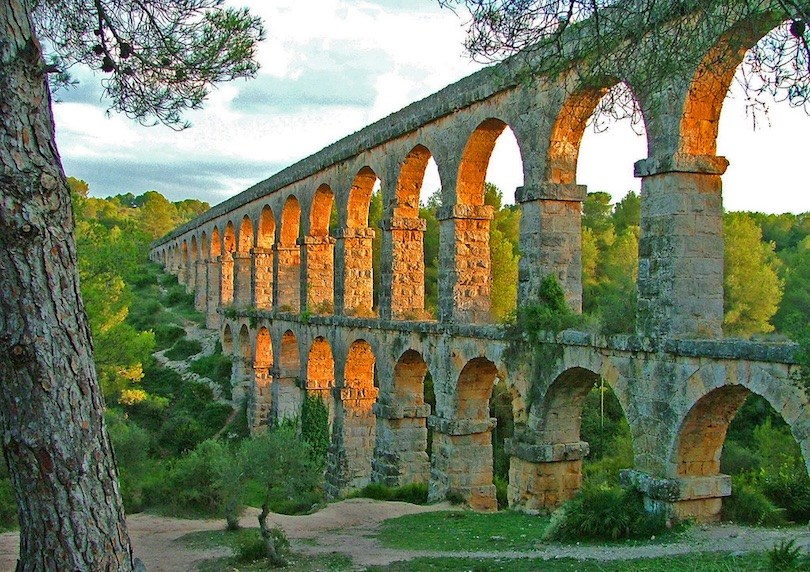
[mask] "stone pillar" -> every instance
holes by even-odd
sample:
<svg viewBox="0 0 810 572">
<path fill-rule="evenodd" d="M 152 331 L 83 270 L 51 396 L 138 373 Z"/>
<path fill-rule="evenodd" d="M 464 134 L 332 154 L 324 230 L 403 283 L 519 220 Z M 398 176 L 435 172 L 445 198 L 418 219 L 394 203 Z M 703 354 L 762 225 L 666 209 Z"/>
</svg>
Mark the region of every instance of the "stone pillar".
<svg viewBox="0 0 810 572">
<path fill-rule="evenodd" d="M 232 403 L 235 405 L 239 404 L 248 397 L 255 380 L 255 375 L 253 371 L 253 363 L 251 359 L 240 356 L 232 356 L 232 363 L 231 381 Z M 247 408 L 249 427 L 250 425 L 251 407 Z"/>
<path fill-rule="evenodd" d="M 419 218 L 410 218 L 397 217 L 380 221 L 383 232 L 382 253 L 382 290 L 380 294 L 380 316 L 385 319 L 410 320 L 424 319 L 425 292 L 424 285 L 425 268 L 424 253 L 424 235 L 426 228 L 426 222 Z"/>
<path fill-rule="evenodd" d="M 683 337 L 712 338 L 722 336 L 724 238 L 721 176 L 728 164 L 724 157 L 676 155 L 663 158 L 649 158 L 635 163 L 635 175 L 642 178 L 641 229 L 639 248 L 637 329 L 639 334 L 654 338 Z"/>
<path fill-rule="evenodd" d="M 689 519 L 699 522 L 715 522 L 720 520 L 722 504 L 722 498 L 731 495 L 731 477 L 723 474 L 704 476 L 690 476 L 671 478 L 657 478 L 637 470 L 628 469 L 620 471 L 620 481 L 622 486 L 636 489 L 644 494 L 645 508 L 651 512 L 663 512 L 670 518 L 681 520 Z"/>
<path fill-rule="evenodd" d="M 180 257 L 177 263 L 175 272 L 179 284 L 184 285 L 187 283 L 187 268 L 184 260 Z"/>
<path fill-rule="evenodd" d="M 506 440 L 506 450 L 510 457 L 508 499 L 510 508 L 530 513 L 553 510 L 574 496 L 581 487 L 582 481 L 582 460 L 589 452 L 589 446 L 587 442 L 564 443 L 547 443 L 537 442 L 537 435 L 516 431 L 514 438 Z"/>
<path fill-rule="evenodd" d="M 582 306 L 581 214 L 582 204 L 586 196 L 586 187 L 581 185 L 544 183 L 540 185 L 517 187 L 516 201 L 521 204 L 520 235 L 520 253 L 518 284 L 518 302 L 521 306 L 536 303 L 541 283 L 547 275 L 552 274 L 556 276 L 565 293 L 568 304 L 577 313 L 581 312 Z"/>
<path fill-rule="evenodd" d="M 337 388 L 333 390 L 337 404 L 332 433 L 332 441 L 328 450 L 325 491 L 328 499 L 340 498 L 348 491 L 362 488 L 370 482 L 372 460 L 375 443 L 375 429 L 376 423 L 373 407 L 379 389 L 372 387 L 363 389 L 351 388 Z"/>
<path fill-rule="evenodd" d="M 250 391 L 247 411 L 248 417 L 248 423 L 252 434 L 260 428 L 268 425 L 271 414 L 272 406 L 272 399 L 271 388 L 273 380 L 270 366 L 266 364 L 254 364 L 253 369 L 255 381 Z"/>
<path fill-rule="evenodd" d="M 274 297 L 279 311 L 298 313 L 300 309 L 300 292 L 301 288 L 300 261 L 300 250 L 298 246 L 287 247 L 276 244 L 274 248 L 276 255 L 274 261 L 276 268 L 275 274 L 277 278 L 274 284 L 275 290 Z"/>
<path fill-rule="evenodd" d="M 371 481 L 390 486 L 400 486 L 412 483 L 425 483 L 429 481 L 430 467 L 427 451 L 427 418 L 430 414 L 430 404 L 425 404 L 409 407 L 404 407 L 394 404 L 374 403 L 372 410 L 377 420 L 375 446 L 372 464 Z"/>
<path fill-rule="evenodd" d="M 194 292 L 195 294 L 194 305 L 196 310 L 203 313 L 207 312 L 208 278 L 208 263 L 204 260 L 196 260 L 196 265 L 195 278 L 196 276 Z"/>
<path fill-rule="evenodd" d="M 251 287 L 252 293 L 252 306 L 258 309 L 271 309 L 273 304 L 273 262 L 274 258 L 272 249 L 260 248 L 254 248 L 252 251 L 252 283 Z"/>
<path fill-rule="evenodd" d="M 274 423 L 287 419 L 293 419 L 300 416 L 303 400 L 303 393 L 300 387 L 300 382 L 298 376 L 282 376 L 280 371 L 276 367 L 272 371 L 271 400 L 271 417 Z"/>
<path fill-rule="evenodd" d="M 305 280 L 302 284 L 302 292 L 306 292 L 306 308 L 309 312 L 317 314 L 334 314 L 334 251 L 335 239 L 330 236 L 309 236 L 298 239 L 301 246 L 303 275 Z"/>
<path fill-rule="evenodd" d="M 221 269 L 221 262 L 218 257 L 214 259 L 207 261 L 207 268 L 208 286 L 206 300 L 206 328 L 219 330 L 221 318 L 217 311 L 220 305 Z"/>
<path fill-rule="evenodd" d="M 252 302 L 252 296 L 251 292 L 252 282 L 252 257 L 250 253 L 237 252 L 233 252 L 233 305 L 244 308 L 250 306 Z"/>
<path fill-rule="evenodd" d="M 351 315 L 370 316 L 373 308 L 373 291 L 372 240 L 375 235 L 374 229 L 367 228 L 348 228 L 339 230 L 336 239 L 336 257 L 340 262 L 337 269 L 335 300 L 338 311 L 345 315 Z"/>
<path fill-rule="evenodd" d="M 439 276 L 439 320 L 461 323 L 488 323 L 491 319 L 491 308 L 490 291 L 491 287 L 489 238 L 490 222 L 493 218 L 493 208 L 487 205 L 448 205 L 440 208 L 437 216 L 440 226 Z"/>
<path fill-rule="evenodd" d="M 429 499 L 433 501 L 444 500 L 449 492 L 459 493 L 474 510 L 493 511 L 497 510 L 497 503 L 495 487 L 493 483 L 493 462 L 491 440 L 491 432 L 496 424 L 496 419 L 492 418 L 485 420 L 461 419 L 457 420 L 434 416 L 429 416 L 428 423 L 433 430 L 431 478 L 429 485 Z"/>
<path fill-rule="evenodd" d="M 220 295 L 219 306 L 224 308 L 233 304 L 233 299 L 234 293 L 233 289 L 234 283 L 233 279 L 234 263 L 233 255 L 227 252 L 220 255 Z"/>
</svg>

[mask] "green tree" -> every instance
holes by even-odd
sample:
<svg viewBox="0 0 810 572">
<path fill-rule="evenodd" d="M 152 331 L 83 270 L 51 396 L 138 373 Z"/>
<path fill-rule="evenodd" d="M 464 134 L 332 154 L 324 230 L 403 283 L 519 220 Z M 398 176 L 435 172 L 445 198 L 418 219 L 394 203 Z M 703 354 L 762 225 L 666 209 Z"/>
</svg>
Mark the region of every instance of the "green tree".
<svg viewBox="0 0 810 572">
<path fill-rule="evenodd" d="M 632 226 L 640 227 L 640 218 L 641 200 L 638 194 L 633 191 L 629 191 L 627 195 L 621 200 L 614 205 L 612 218 L 613 220 L 613 225 L 617 234 L 621 234 L 628 228 Z"/>
<path fill-rule="evenodd" d="M 792 252 L 786 254 L 783 259 L 784 275 L 784 294 L 773 322 L 777 329 L 786 333 L 796 340 L 801 340 L 810 325 L 810 237 L 806 237 Z"/>
<path fill-rule="evenodd" d="M 67 70 L 79 62 L 105 73 L 104 89 L 112 108 L 144 122 L 159 122 L 183 128 L 182 111 L 200 106 L 213 82 L 254 75 L 258 67 L 252 57 L 263 32 L 260 22 L 245 11 L 223 8 L 218 0 L 122 2 L 116 0 L 67 2 L 60 0 L 27 1 L 11 0 L 0 3 L 0 91 L 3 95 L 3 112 L 0 116 L 0 195 L 0 242 L 0 291 L 13 294 L 0 297 L 0 423 L 4 437 L 4 453 L 18 506 L 20 529 L 20 558 L 16 571 L 53 570 L 83 570 L 128 572 L 136 567 L 126 531 L 113 457 L 102 414 L 103 402 L 93 365 L 90 332 L 79 291 L 70 192 L 56 146 L 47 77 L 55 83 L 68 81 Z"/>
<path fill-rule="evenodd" d="M 725 290 L 724 303 L 724 331 L 728 334 L 747 336 L 754 333 L 769 332 L 774 329 L 770 321 L 776 312 L 782 297 L 783 285 L 777 273 L 778 262 L 774 254 L 774 244 L 762 242 L 762 232 L 750 216 L 745 213 L 729 213 L 724 218 L 725 246 L 724 256 L 725 260 L 724 269 Z"/>
</svg>

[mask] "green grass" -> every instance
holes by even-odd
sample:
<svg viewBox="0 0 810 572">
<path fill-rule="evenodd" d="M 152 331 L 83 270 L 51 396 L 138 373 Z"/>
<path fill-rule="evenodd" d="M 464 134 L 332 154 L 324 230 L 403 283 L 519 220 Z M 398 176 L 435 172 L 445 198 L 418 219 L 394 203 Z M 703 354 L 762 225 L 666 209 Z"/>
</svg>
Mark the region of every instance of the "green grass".
<svg viewBox="0 0 810 572">
<path fill-rule="evenodd" d="M 190 363 L 189 370 L 201 376 L 209 378 L 221 388 L 221 393 L 225 399 L 230 399 L 232 393 L 231 382 L 232 362 L 230 357 L 222 354 L 219 342 L 217 342 L 216 348 L 213 354 L 201 357 Z"/>
<path fill-rule="evenodd" d="M 767 558 L 761 552 L 737 557 L 723 554 L 696 554 L 645 559 L 611 561 L 577 560 L 570 558 L 544 560 L 540 559 L 512 559 L 496 558 L 488 560 L 465 558 L 420 558 L 408 561 L 396 562 L 387 566 L 376 566 L 368 568 L 366 572 L 450 572 L 454 571 L 475 572 L 538 572 L 625 572 L 630 570 L 637 572 L 762 572 L 770 570 Z"/>
<path fill-rule="evenodd" d="M 196 340 L 192 340 L 181 338 L 174 343 L 174 345 L 164 355 L 169 359 L 175 361 L 183 360 L 199 353 L 203 350 L 200 342 Z"/>
<path fill-rule="evenodd" d="M 258 528 L 245 528 L 235 532 L 229 532 L 224 530 L 197 532 L 183 536 L 180 540 L 187 548 L 204 550 L 214 548 L 225 547 L 235 550 L 240 544 L 258 537 L 259 533 Z M 321 556 L 302 555 L 294 553 L 287 556 L 288 566 L 282 570 L 293 570 L 303 572 L 347 572 L 355 569 L 351 560 L 348 556 L 335 553 Z M 279 570 L 259 562 L 250 564 L 238 563 L 234 557 L 225 557 L 206 561 L 200 564 L 198 568 L 201 572 L 255 572 L 269 570 Z"/>
<path fill-rule="evenodd" d="M 549 522 L 548 518 L 507 511 L 486 514 L 469 511 L 441 511 L 412 515 L 408 515 L 386 521 L 381 526 L 378 538 L 383 545 L 394 548 L 420 550 L 465 551 L 472 550 L 493 551 L 532 550 L 540 540 Z"/>
</svg>

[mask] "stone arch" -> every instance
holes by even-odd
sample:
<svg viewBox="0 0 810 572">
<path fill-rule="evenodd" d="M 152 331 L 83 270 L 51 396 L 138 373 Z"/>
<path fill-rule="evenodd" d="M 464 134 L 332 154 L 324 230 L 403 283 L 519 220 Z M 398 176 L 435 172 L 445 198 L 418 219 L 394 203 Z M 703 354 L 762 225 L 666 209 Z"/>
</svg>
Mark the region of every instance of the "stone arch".
<svg viewBox="0 0 810 572">
<path fill-rule="evenodd" d="M 300 221 L 301 211 L 300 204 L 296 196 L 290 195 L 286 200 L 282 211 L 279 241 L 282 246 L 287 247 L 291 247 L 295 245 L 300 232 Z"/>
<path fill-rule="evenodd" d="M 222 250 L 222 246 L 220 236 L 220 232 L 218 227 L 214 226 L 211 232 L 210 251 L 209 249 L 210 255 L 212 259 L 217 257 L 221 255 Z"/>
<path fill-rule="evenodd" d="M 488 118 L 480 123 L 471 134 L 468 139 L 461 158 L 456 185 L 455 203 L 473 206 L 484 206 L 484 186 L 490 157 L 498 139 L 507 126 L 506 122 L 496 118 Z M 517 141 L 522 153 L 522 144 L 515 133 Z"/>
<path fill-rule="evenodd" d="M 251 364 L 253 363 L 253 349 L 251 341 L 249 328 L 247 324 L 242 324 L 239 330 L 238 340 L 239 348 L 239 355 L 242 359 Z"/>
<path fill-rule="evenodd" d="M 223 253 L 232 253 L 236 251 L 236 245 L 237 247 L 235 228 L 233 222 L 229 220 L 225 226 L 225 230 L 223 234 L 222 244 L 223 248 Z"/>
<path fill-rule="evenodd" d="M 498 375 L 498 370 L 494 363 L 485 357 L 480 357 L 469 360 L 458 376 L 454 407 L 456 417 L 460 419 L 467 419 L 480 421 L 489 420 L 489 403 L 495 379 Z"/>
<path fill-rule="evenodd" d="M 328 184 L 322 184 L 316 190 L 311 207 L 309 225 L 309 236 L 303 239 L 304 247 L 301 255 L 305 256 L 307 309 L 312 312 L 320 314 L 326 314 L 334 312 L 334 247 L 335 239 L 329 236 L 329 229 L 330 219 L 334 203 L 334 195 Z"/>
<path fill-rule="evenodd" d="M 232 330 L 230 324 L 226 323 L 223 327 L 222 332 L 222 337 L 221 342 L 222 346 L 222 350 L 225 355 L 233 356 L 233 339 Z"/>
<path fill-rule="evenodd" d="M 756 17 L 739 22 L 732 26 L 704 56 L 694 72 L 684 103 L 683 112 L 680 118 L 680 135 L 677 152 L 685 155 L 708 156 L 715 156 L 720 113 L 733 78 L 738 67 L 743 60 L 746 52 L 779 23 L 772 15 L 761 14 Z"/>
<path fill-rule="evenodd" d="M 253 230 L 253 225 L 249 215 L 244 215 L 241 222 L 239 230 L 238 243 L 237 251 L 243 253 L 248 253 L 254 247 Z"/>
<path fill-rule="evenodd" d="M 200 245 L 200 256 L 202 260 L 207 260 L 210 255 L 210 244 L 207 234 L 204 229 L 201 234 Z"/>
<path fill-rule="evenodd" d="M 328 184 L 321 184 L 316 190 L 314 195 L 310 214 L 309 229 L 309 236 L 323 237 L 329 235 L 329 226 L 334 194 Z"/>
<path fill-rule="evenodd" d="M 332 391 L 336 385 L 335 378 L 335 362 L 330 344 L 324 337 L 320 336 L 314 339 L 310 347 L 307 362 L 306 390 L 309 395 L 321 398 L 328 408 L 328 425 L 331 432 L 335 411 L 335 406 Z"/>
<path fill-rule="evenodd" d="M 346 224 L 348 228 L 364 228 L 368 227 L 369 210 L 371 198 L 375 185 L 378 181 L 378 177 L 374 170 L 367 166 L 359 170 L 352 183 L 347 203 Z"/>
<path fill-rule="evenodd" d="M 300 415 L 303 396 L 300 387 L 300 380 L 301 366 L 298 340 L 292 330 L 286 330 L 281 336 L 277 367 L 272 386 L 272 418 L 276 421 L 295 418 Z"/>
<path fill-rule="evenodd" d="M 195 263 L 199 257 L 199 251 L 197 239 L 196 235 L 191 236 L 190 251 L 190 259 L 191 263 Z"/>
<path fill-rule="evenodd" d="M 261 326 L 257 332 L 253 357 L 253 368 L 254 380 L 252 391 L 249 392 L 247 406 L 249 426 L 254 429 L 268 424 L 272 408 L 272 393 L 271 395 L 273 358 L 272 341 L 270 333 L 266 326 Z"/>
<path fill-rule="evenodd" d="M 557 376 L 546 391 L 539 403 L 539 410 L 531 416 L 538 421 L 537 430 L 543 442 L 556 444 L 561 443 L 580 443 L 580 427 L 582 408 L 582 401 L 599 378 L 599 374 L 583 367 L 570 367 Z"/>
<path fill-rule="evenodd" d="M 395 194 L 395 203 L 393 211 L 394 217 L 411 218 L 418 218 L 420 193 L 428 163 L 432 155 L 429 149 L 422 144 L 418 144 L 410 151 L 401 164 Z"/>
<path fill-rule="evenodd" d="M 262 209 L 258 223 L 257 237 L 256 238 L 257 247 L 267 249 L 271 249 L 275 241 L 275 218 L 272 209 L 269 205 L 265 205 Z"/>
<path fill-rule="evenodd" d="M 298 312 L 301 304 L 301 275 L 300 271 L 301 259 L 301 252 L 297 242 L 300 232 L 301 207 L 299 201 L 293 194 L 286 199 L 282 212 L 279 242 L 276 247 L 278 270 L 277 299 L 278 307 L 293 312 Z"/>
<path fill-rule="evenodd" d="M 259 327 L 256 337 L 256 343 L 254 359 L 255 366 L 270 367 L 273 365 L 273 355 L 271 334 L 266 326 Z"/>
</svg>

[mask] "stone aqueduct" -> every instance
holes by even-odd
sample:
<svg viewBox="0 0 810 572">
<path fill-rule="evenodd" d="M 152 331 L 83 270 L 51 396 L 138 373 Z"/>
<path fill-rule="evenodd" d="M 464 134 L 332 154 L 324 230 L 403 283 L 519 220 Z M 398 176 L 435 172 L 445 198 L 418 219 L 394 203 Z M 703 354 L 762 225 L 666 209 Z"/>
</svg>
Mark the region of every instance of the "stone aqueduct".
<svg viewBox="0 0 810 572">
<path fill-rule="evenodd" d="M 571 61 L 571 73 L 528 79 L 512 61 L 480 71 L 326 148 L 219 205 L 155 243 L 150 255 L 184 283 L 233 358 L 235 399 L 247 398 L 253 428 L 299 414 L 305 394 L 321 394 L 330 405 L 331 439 L 327 472 L 328 492 L 335 497 L 372 481 L 395 485 L 427 481 L 432 499 L 454 490 L 479 510 L 495 508 L 489 399 L 497 377 L 508 384 L 516 427 L 510 450 L 509 504 L 521 510 L 552 508 L 571 496 L 581 484 L 581 464 L 589 446 L 580 439 L 581 400 L 600 376 L 615 390 L 632 431 L 635 466 L 623 478 L 644 492 L 649 506 L 664 506 L 678 514 L 708 521 L 718 516 L 721 498 L 730 493 L 730 478 L 719 473 L 719 460 L 728 424 L 749 393 L 762 394 L 789 425 L 806 461 L 810 459 L 810 407 L 793 358 L 794 346 L 723 339 L 723 239 L 721 178 L 728 161 L 715 155 L 718 119 L 725 93 L 744 51 L 776 23 L 766 14 L 752 23 L 731 20 L 692 72 L 648 94 L 618 67 L 612 81 L 585 88 L 576 83 L 584 63 Z M 629 85 L 645 113 L 649 157 L 635 163 L 635 174 L 643 179 L 636 335 L 605 338 L 573 331 L 547 335 L 542 352 L 512 350 L 502 329 L 487 322 L 490 302 L 489 231 L 492 209 L 484 204 L 484 178 L 495 141 L 507 125 L 513 130 L 522 154 L 525 184 L 515 192 L 521 211 L 518 304 L 532 304 L 542 278 L 551 272 L 560 280 L 572 309 L 581 309 L 581 206 L 586 190 L 575 181 L 579 145 L 586 121 L 607 89 L 620 80 Z M 424 319 L 423 221 L 417 205 L 424 172 L 431 156 L 437 164 L 441 180 L 438 320 Z M 371 240 L 381 232 L 381 288 L 377 307 L 373 307 Z M 384 218 L 376 230 L 368 226 L 370 197 L 378 179 L 384 201 Z M 434 381 L 435 411 L 423 399 L 423 383 L 428 370 Z M 330 235 L 329 218 L 333 203 L 338 207 L 338 230 Z M 432 428 L 432 455 L 427 454 L 428 427 Z"/>
</svg>

